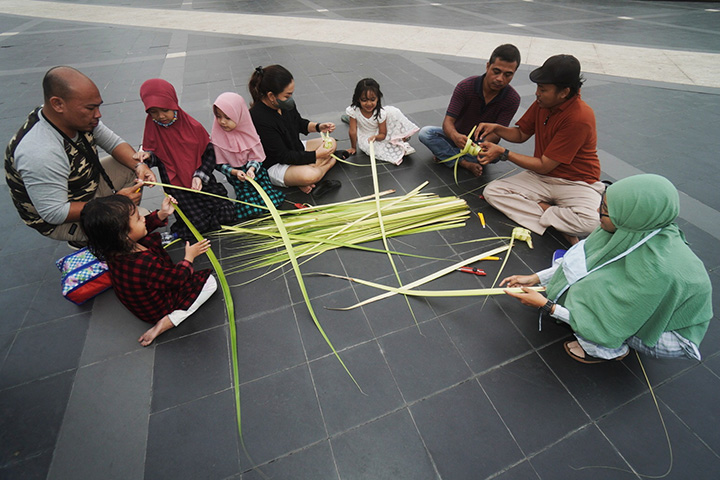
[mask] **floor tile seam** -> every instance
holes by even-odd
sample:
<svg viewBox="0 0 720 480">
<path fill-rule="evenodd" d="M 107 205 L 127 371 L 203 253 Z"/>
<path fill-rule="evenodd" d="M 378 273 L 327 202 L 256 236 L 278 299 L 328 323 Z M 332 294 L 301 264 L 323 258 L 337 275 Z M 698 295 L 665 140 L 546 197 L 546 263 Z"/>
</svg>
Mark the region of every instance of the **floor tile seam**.
<svg viewBox="0 0 720 480">
<path fill-rule="evenodd" d="M 44 375 L 24 381 L 20 383 L 10 385 L 6 386 L 0 387 L 0 395 L 5 393 L 16 388 L 24 387 L 34 383 L 47 380 L 58 376 L 63 375 L 70 373 L 76 373 L 79 367 L 72 367 L 64 370 L 59 371 Z M 74 377 L 72 382 L 74 385 Z"/>
<path fill-rule="evenodd" d="M 438 480 L 442 480 L 442 476 L 439 468 L 430 448 L 427 444 L 426 440 L 422 433 L 412 412 L 412 409 L 408 408 L 408 414 L 412 423 L 416 433 L 419 438 L 424 449 L 427 457 L 430 462 L 433 469 Z"/>
<path fill-rule="evenodd" d="M 202 400 L 230 391 L 234 391 L 235 386 L 231 385 L 230 386 L 192 398 L 173 405 L 156 410 L 152 410 L 152 405 L 148 405 L 148 415 L 149 419 L 156 415 L 166 413 L 173 410 L 190 405 Z M 232 409 L 234 413 L 235 407 L 234 402 L 233 400 Z M 231 419 L 232 423 L 236 423 L 235 417 Z"/>
<path fill-rule="evenodd" d="M 605 439 L 611 448 L 625 464 L 630 469 L 626 471 L 621 469 L 619 470 L 635 475 L 640 480 L 642 478 L 639 474 L 616 446 L 599 427 L 598 425 L 591 421 L 570 431 L 562 437 L 551 443 L 539 450 L 531 453 L 527 457 L 528 462 L 532 465 L 532 460 L 547 451 L 551 449 L 562 442 L 567 440 L 586 429 L 595 427 Z M 584 468 L 609 468 L 613 470 L 619 469 L 619 467 L 605 466 L 590 466 L 570 467 L 574 470 L 581 470 Z"/>
<path fill-rule="evenodd" d="M 662 404 L 665 408 L 669 410 L 681 424 L 693 436 L 714 455 L 720 460 L 720 452 L 718 451 L 705 441 L 683 418 L 669 403 L 658 396 L 658 402 Z"/>
<path fill-rule="evenodd" d="M 46 16 L 53 11 L 52 8 L 58 6 L 55 4 L 32 0 L 21 5 L 15 5 L 17 9 L 23 10 L 23 7 L 30 9 L 38 7 L 42 5 L 45 6 L 45 11 L 34 13 L 35 17 L 41 15 Z M 126 15 L 122 17 L 122 21 L 114 20 L 111 19 L 104 23 L 114 24 L 135 25 L 141 26 L 143 22 L 147 22 L 148 18 L 139 17 L 136 15 Z M 242 18 L 248 21 L 255 20 L 259 18 L 258 22 L 262 20 L 271 21 L 281 21 L 282 17 L 273 16 L 272 19 L 262 17 L 269 17 L 249 14 L 224 14 L 227 15 L 238 15 L 238 19 Z M 113 11 L 116 15 L 122 12 L 132 12 L 136 9 L 129 7 L 103 7 L 103 19 L 113 15 L 109 13 Z M 537 46 L 545 43 L 546 39 L 538 37 L 532 37 L 520 36 L 520 39 L 524 41 L 532 40 L 532 44 L 536 45 L 535 48 L 540 48 Z M 99 10 L 95 10 L 93 6 L 83 5 L 84 12 L 87 13 L 86 17 L 91 17 L 92 12 L 99 12 Z M 427 27 L 418 27 L 403 25 L 395 25 L 395 29 L 407 27 L 406 30 L 411 31 L 415 31 L 420 28 L 429 28 Z M 301 32 L 295 32 L 290 39 L 288 35 L 288 40 L 295 41 L 301 40 L 303 33 Z M 303 20 L 311 25 L 314 24 L 318 24 L 321 20 L 314 18 L 303 18 Z M 207 15 L 207 11 L 200 14 L 196 12 L 187 12 L 197 16 L 199 15 L 203 18 L 214 18 L 210 15 Z M 233 22 L 233 32 L 237 34 L 237 28 L 243 25 L 241 21 Z M 61 12 L 53 12 L 56 19 L 58 15 L 68 15 L 68 7 L 65 7 L 65 11 Z M 582 48 L 586 48 L 586 45 L 590 42 L 579 42 L 572 40 L 567 41 L 578 43 L 577 47 L 580 48 L 584 45 Z M 266 31 L 260 29 L 255 36 L 268 36 Z M 308 40 L 321 42 L 324 39 L 316 36 L 312 38 L 308 36 Z M 648 50 L 656 52 L 658 51 L 667 52 L 672 52 L 665 49 L 655 49 L 651 48 Z M 170 16 L 178 11 L 166 10 L 162 10 L 166 13 L 165 17 L 170 12 Z M 589 43 L 594 46 L 596 48 L 603 43 Z M 687 53 L 686 57 L 694 54 L 691 52 L 679 51 L 683 53 Z M 17 14 L 13 11 L 5 11 L 6 14 Z M 197 18 L 193 17 L 193 21 L 198 20 L 196 23 L 201 23 Z M 347 21 L 343 20 L 338 22 L 349 22 L 358 23 L 354 21 Z M 476 32 L 470 32 L 471 35 L 480 35 Z M 333 20 L 322 19 L 322 21 L 322 22 L 333 21 Z M 133 22 L 128 21 L 128 18 L 134 18 Z M 6 2 L 8 4 L 13 4 L 13 0 Z M 456 56 L 461 56 L 463 52 L 459 52 Z M 87 22 L 91 22 L 94 20 L 81 20 Z M 74 18 L 68 17 L 69 19 L 78 21 Z M 155 17 L 152 15 L 147 15 L 146 17 Z M 318 29 L 309 29 L 314 32 Z M 552 44 L 553 40 L 547 40 Z M 362 42 L 353 41 L 357 44 Z M 481 34 L 488 36 L 492 34 Z M 422 47 L 423 49 L 427 49 L 429 47 Z M 362 45 L 355 45 L 362 48 Z M 323 25 L 327 26 L 327 24 L 323 22 Z M 373 23 L 371 22 L 361 22 L 364 23 Z M 336 43 L 343 43 L 340 42 L 336 40 Z M 334 29 L 325 29 L 329 31 Z M 620 48 L 629 48 L 620 46 Z M 663 55 L 668 56 L 665 52 Z M 153 26 L 149 24 L 145 26 Z M 636 49 L 639 47 L 632 47 Z M 643 50 L 647 49 L 646 46 Z M 439 34 L 441 32 L 435 32 Z M 276 36 L 272 38 L 278 38 Z"/>
<path fill-rule="evenodd" d="M 73 318 L 92 314 L 92 309 L 75 313 L 61 317 L 55 318 L 38 323 L 30 325 L 25 325 L 25 323 L 28 319 L 28 316 L 31 308 L 29 305 L 25 318 L 21 327 L 17 331 L 18 333 L 40 328 L 46 327 L 51 324 L 56 323 L 63 321 L 68 321 Z M 35 295 L 42 295 L 39 288 Z"/>
<path fill-rule="evenodd" d="M 156 340 L 151 346 L 157 347 L 164 345 L 170 345 L 178 341 L 194 336 L 201 334 L 207 333 L 211 331 L 220 329 L 225 330 L 229 324 L 226 310 L 223 314 L 224 319 L 224 323 L 217 325 L 204 328 L 194 331 L 188 332 L 184 334 L 179 334 L 176 338 Z M 138 351 L 143 349 L 135 349 L 134 352 Z M 226 333 L 229 338 L 229 331 L 225 332 Z M 147 346 L 142 348 L 148 348 Z"/>
</svg>

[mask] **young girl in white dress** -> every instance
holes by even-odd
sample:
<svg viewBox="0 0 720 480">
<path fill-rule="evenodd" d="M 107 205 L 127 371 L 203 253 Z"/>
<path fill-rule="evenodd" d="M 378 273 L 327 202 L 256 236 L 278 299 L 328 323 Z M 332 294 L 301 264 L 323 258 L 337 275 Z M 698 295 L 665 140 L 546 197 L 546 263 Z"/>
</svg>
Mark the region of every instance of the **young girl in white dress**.
<svg viewBox="0 0 720 480">
<path fill-rule="evenodd" d="M 346 113 L 349 117 L 351 147 L 347 151 L 351 154 L 355 154 L 357 148 L 369 155 L 369 142 L 374 141 L 375 158 L 397 165 L 402 162 L 404 156 L 416 152 L 407 142 L 410 136 L 418 131 L 419 127 L 406 118 L 398 108 L 390 106 L 382 107 L 381 100 L 383 95 L 377 82 L 370 77 L 359 81 L 354 92 L 351 105 L 346 109 Z"/>
</svg>

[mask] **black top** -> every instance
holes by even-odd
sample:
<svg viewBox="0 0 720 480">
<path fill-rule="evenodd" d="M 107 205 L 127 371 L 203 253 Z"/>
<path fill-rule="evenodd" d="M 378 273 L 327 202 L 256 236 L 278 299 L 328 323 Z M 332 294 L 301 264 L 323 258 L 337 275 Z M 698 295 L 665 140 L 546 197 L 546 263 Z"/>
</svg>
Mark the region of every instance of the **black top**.
<svg viewBox="0 0 720 480">
<path fill-rule="evenodd" d="M 299 138 L 300 133 L 307 135 L 308 131 L 309 120 L 302 118 L 296 108 L 289 111 L 283 110 L 282 115 L 275 109 L 269 107 L 260 101 L 255 103 L 250 110 L 252 119 L 263 146 L 266 156 L 263 166 L 267 169 L 276 164 L 302 165 L 315 163 L 315 151 L 307 152 Z"/>
</svg>

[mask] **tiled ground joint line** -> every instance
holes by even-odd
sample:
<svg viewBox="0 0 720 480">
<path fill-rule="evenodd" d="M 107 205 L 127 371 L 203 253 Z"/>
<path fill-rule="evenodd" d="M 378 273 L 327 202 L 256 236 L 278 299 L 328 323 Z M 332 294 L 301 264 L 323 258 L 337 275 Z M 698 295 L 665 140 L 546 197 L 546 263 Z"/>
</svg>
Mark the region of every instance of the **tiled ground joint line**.
<svg viewBox="0 0 720 480">
<path fill-rule="evenodd" d="M 516 44 L 527 64 L 539 65 L 549 56 L 558 52 L 572 53 L 582 60 L 583 71 L 623 77 L 720 88 L 720 54 L 616 45 L 493 33 L 488 33 L 442 28 L 329 19 L 324 16 L 320 18 L 307 18 L 196 11 L 151 9 L 113 6 L 99 6 L 25 0 L 0 0 L 0 13 L 68 21 L 110 24 L 155 29 L 159 28 L 293 40 L 321 42 L 376 48 L 401 45 L 405 51 L 449 55 L 471 58 L 486 58 L 489 52 L 478 49 L 476 45 L 494 45 L 507 42 Z M 446 38 L 454 38 L 454 42 L 445 42 Z M 364 31 L 362 37 L 353 32 Z M 279 23 L 285 27 L 278 29 Z"/>
</svg>

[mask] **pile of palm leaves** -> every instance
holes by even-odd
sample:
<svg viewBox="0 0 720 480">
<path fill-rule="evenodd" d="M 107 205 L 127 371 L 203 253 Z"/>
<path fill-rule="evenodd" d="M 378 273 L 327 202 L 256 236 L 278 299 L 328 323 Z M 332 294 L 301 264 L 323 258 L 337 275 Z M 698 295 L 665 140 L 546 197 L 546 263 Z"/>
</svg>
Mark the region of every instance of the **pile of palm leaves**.
<svg viewBox="0 0 720 480">
<path fill-rule="evenodd" d="M 295 256 L 299 258 L 318 255 L 326 251 L 341 247 L 347 247 L 380 252 L 385 251 L 360 245 L 382 238 L 382 230 L 378 216 L 376 199 L 372 196 L 338 203 L 289 211 L 278 212 L 294 249 Z M 470 214 L 466 202 L 455 197 L 440 197 L 434 194 L 420 193 L 422 185 L 406 195 L 399 197 L 382 196 L 379 200 L 385 236 L 391 237 L 464 226 Z M 289 258 L 276 222 L 270 214 L 235 226 L 224 227 L 218 235 L 225 236 L 224 245 L 237 250 L 237 254 L 224 256 L 225 260 L 234 259 L 226 269 L 226 274 L 287 263 Z"/>
</svg>

